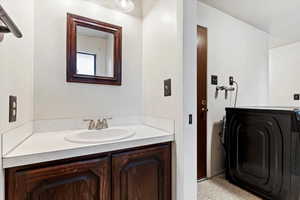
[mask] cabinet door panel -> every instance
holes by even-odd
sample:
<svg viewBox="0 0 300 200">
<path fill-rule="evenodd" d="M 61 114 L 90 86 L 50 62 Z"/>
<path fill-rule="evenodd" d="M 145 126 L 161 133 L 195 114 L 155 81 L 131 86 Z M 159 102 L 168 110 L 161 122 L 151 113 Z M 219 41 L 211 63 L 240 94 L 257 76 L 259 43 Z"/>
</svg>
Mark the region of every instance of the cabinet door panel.
<svg viewBox="0 0 300 200">
<path fill-rule="evenodd" d="M 113 200 L 170 200 L 171 198 L 170 179 L 171 175 L 170 162 L 170 145 L 162 145 L 156 147 L 122 153 L 113 155 L 112 161 L 113 187 Z"/>
<path fill-rule="evenodd" d="M 10 178 L 7 191 L 8 200 L 110 200 L 110 167 L 108 158 L 103 158 L 101 159 L 96 159 L 65 164 L 56 166 L 20 171 L 10 172 L 8 174 Z"/>
<path fill-rule="evenodd" d="M 267 113 L 238 112 L 231 115 L 227 119 L 226 145 L 227 147 L 227 176 L 230 181 L 269 199 L 273 197 L 277 196 L 281 193 L 284 179 L 283 159 L 284 151 L 283 147 L 284 137 L 280 124 L 280 120 L 276 117 Z"/>
</svg>

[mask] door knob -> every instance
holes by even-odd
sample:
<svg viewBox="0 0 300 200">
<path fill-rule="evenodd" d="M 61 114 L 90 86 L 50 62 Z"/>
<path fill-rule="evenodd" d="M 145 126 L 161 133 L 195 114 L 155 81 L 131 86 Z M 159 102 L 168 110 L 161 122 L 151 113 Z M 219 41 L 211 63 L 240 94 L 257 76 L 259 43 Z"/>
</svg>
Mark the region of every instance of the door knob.
<svg viewBox="0 0 300 200">
<path fill-rule="evenodd" d="M 201 112 L 208 112 L 208 110 L 209 109 L 205 108 L 200 109 L 203 111 Z"/>
</svg>

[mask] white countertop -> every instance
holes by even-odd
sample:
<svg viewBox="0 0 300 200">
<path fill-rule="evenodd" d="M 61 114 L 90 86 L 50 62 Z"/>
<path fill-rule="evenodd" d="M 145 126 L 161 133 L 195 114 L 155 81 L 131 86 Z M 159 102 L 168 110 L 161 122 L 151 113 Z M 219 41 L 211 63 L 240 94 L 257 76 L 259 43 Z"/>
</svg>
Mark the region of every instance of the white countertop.
<svg viewBox="0 0 300 200">
<path fill-rule="evenodd" d="M 117 141 L 94 144 L 87 144 L 73 143 L 65 140 L 66 135 L 74 134 L 77 131 L 65 131 L 41 133 L 36 133 L 32 135 L 10 152 L 3 156 L 3 167 L 7 168 L 38 163 L 69 158 L 100 153 L 101 153 L 119 150 L 160 143 L 174 141 L 174 134 L 170 133 L 144 125 L 137 125 L 135 126 L 123 126 L 119 128 L 127 128 L 134 129 L 136 133 L 133 137 Z"/>
</svg>

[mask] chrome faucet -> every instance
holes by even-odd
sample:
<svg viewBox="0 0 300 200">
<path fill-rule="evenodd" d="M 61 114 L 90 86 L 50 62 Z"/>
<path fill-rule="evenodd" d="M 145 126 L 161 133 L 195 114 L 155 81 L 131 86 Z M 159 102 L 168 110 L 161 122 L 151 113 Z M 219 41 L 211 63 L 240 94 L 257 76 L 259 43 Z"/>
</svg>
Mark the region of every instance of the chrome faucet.
<svg viewBox="0 0 300 200">
<path fill-rule="evenodd" d="M 110 120 L 113 118 L 103 118 L 102 120 L 98 119 L 97 121 L 89 119 L 83 121 L 88 122 L 89 122 L 88 130 L 99 130 L 106 129 L 110 126 L 108 126 L 108 121 L 106 120 Z"/>
</svg>

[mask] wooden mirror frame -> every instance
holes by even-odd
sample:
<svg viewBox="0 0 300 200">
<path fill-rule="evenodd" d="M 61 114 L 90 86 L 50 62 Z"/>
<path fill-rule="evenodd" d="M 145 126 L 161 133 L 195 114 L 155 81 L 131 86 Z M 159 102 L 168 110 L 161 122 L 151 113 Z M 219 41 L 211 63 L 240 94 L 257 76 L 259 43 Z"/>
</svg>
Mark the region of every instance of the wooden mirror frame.
<svg viewBox="0 0 300 200">
<path fill-rule="evenodd" d="M 94 84 L 117 85 L 121 85 L 122 79 L 122 27 L 95 20 L 80 16 L 68 13 L 67 16 L 67 82 L 72 82 Z M 95 76 L 76 74 L 77 68 L 77 26 L 80 26 L 92 29 L 110 33 L 114 35 L 114 76 L 112 77 Z"/>
</svg>

